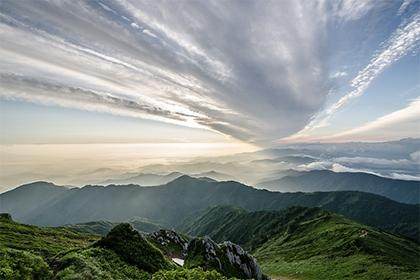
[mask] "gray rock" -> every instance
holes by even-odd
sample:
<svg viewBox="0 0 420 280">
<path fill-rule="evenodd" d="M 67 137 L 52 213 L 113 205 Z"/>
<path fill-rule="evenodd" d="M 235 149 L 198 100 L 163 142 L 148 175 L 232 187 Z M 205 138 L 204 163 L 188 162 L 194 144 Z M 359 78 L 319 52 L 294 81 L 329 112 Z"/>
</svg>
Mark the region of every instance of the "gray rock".
<svg viewBox="0 0 420 280">
<path fill-rule="evenodd" d="M 226 276 L 231 277 L 235 277 L 241 279 L 246 279 L 265 280 L 269 278 L 263 274 L 255 259 L 238 245 L 231 242 L 225 242 L 221 244 L 216 243 L 208 237 L 196 238 L 190 241 L 187 251 L 187 256 L 185 260 L 185 267 L 195 267 L 199 266 L 207 270 L 214 269 Z"/>
</svg>

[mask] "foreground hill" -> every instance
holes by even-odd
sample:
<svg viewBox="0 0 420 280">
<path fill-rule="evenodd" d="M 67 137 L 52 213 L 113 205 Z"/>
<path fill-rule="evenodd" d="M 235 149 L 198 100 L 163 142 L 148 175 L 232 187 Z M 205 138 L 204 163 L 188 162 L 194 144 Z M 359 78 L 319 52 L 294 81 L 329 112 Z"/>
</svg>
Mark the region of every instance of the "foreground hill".
<svg viewBox="0 0 420 280">
<path fill-rule="evenodd" d="M 419 239 L 419 205 L 412 205 L 399 203 L 377 195 L 367 193 L 347 191 L 338 192 L 294 193 L 282 193 L 256 189 L 233 181 L 223 182 L 192 178 L 188 176 L 183 176 L 167 184 L 160 186 L 140 188 L 136 185 L 118 186 L 91 186 L 69 189 L 53 198 L 46 204 L 42 204 L 38 207 L 34 206 L 30 212 L 22 213 L 19 204 L 15 203 L 13 207 L 7 208 L 11 213 L 20 212 L 20 221 L 33 224 L 54 226 L 99 220 L 120 221 L 127 221 L 134 217 L 140 217 L 149 219 L 163 225 L 172 227 L 180 224 L 183 219 L 190 217 L 211 206 L 224 205 L 234 205 L 251 211 L 262 210 L 277 210 L 296 205 L 311 207 L 318 207 L 338 213 L 362 223 L 406 235 L 414 239 Z M 9 201 L 8 205 L 13 206 L 13 201 Z M 26 193 L 21 192 L 17 199 Z M 4 211 L 1 203 L 0 211 Z M 4 200 L 2 193 L 0 201 Z M 44 197 L 37 200 L 45 200 Z"/>
<path fill-rule="evenodd" d="M 184 231 L 189 234 L 202 236 L 207 235 L 218 242 L 229 240 L 238 244 L 251 251 L 263 268 L 263 271 L 273 276 L 287 276 L 299 279 L 417 279 L 420 275 L 420 245 L 402 237 L 390 234 L 374 228 L 362 225 L 330 212 L 315 208 L 292 207 L 281 211 L 266 211 L 250 212 L 235 207 L 227 206 L 209 209 L 202 216 L 183 225 Z"/>
<path fill-rule="evenodd" d="M 83 233 L 97 234 L 103 236 L 110 232 L 110 230 L 121 222 L 99 221 L 93 221 L 91 222 L 82 223 L 67 225 L 64 227 L 69 228 L 75 231 Z M 151 233 L 163 228 L 159 225 L 144 219 L 133 219 L 128 222 L 136 231 L 147 233 Z"/>
<path fill-rule="evenodd" d="M 300 191 L 304 192 L 325 191 L 361 191 L 378 194 L 400 202 L 416 204 L 420 203 L 420 181 L 412 181 L 387 178 L 371 174 L 359 172 L 342 172 L 338 173 L 327 170 L 315 170 L 304 172 L 294 172 L 293 175 L 283 177 L 279 179 L 262 182 L 256 186 L 274 191 L 291 192 L 295 192 Z"/>
<path fill-rule="evenodd" d="M 136 231 L 127 223 L 117 225 L 103 238 L 93 235 L 78 233 L 66 228 L 42 228 L 20 224 L 13 221 L 9 214 L 0 214 L 0 279 L 36 279 L 40 280 L 61 279 L 73 280 L 98 279 L 173 280 L 185 279 L 210 280 L 229 280 L 225 275 L 241 279 L 248 272 L 244 268 L 252 267 L 260 273 L 260 268 L 253 258 L 243 251 L 239 245 L 232 245 L 228 248 L 235 248 L 235 251 L 229 250 L 221 252 L 215 256 L 217 260 L 221 259 L 226 260 L 223 267 L 230 270 L 222 269 L 210 262 L 213 258 L 208 260 L 201 258 L 202 264 L 186 265 L 187 268 L 182 269 L 163 253 L 159 248 L 154 245 L 152 240 Z M 195 250 L 191 252 L 187 250 L 186 254 L 191 259 L 197 259 L 199 256 Z M 239 261 L 238 256 L 245 259 Z M 228 254 L 234 258 L 229 259 Z M 239 256 L 237 252 L 242 252 Z"/>
</svg>

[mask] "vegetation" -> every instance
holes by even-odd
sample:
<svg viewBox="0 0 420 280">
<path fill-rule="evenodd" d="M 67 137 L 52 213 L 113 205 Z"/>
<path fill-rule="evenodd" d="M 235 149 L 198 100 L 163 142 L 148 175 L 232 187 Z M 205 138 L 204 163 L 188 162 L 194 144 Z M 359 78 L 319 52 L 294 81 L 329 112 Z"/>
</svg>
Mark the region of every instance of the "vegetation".
<svg viewBox="0 0 420 280">
<path fill-rule="evenodd" d="M 186 228 L 188 232 L 200 235 L 208 235 L 218 241 L 231 240 L 249 249 L 257 259 L 265 273 L 274 276 L 287 276 L 300 279 L 416 279 L 420 276 L 420 246 L 416 243 L 404 238 L 351 221 L 341 216 L 319 209 L 311 209 L 300 207 L 293 207 L 280 212 L 272 211 L 249 212 L 233 207 L 217 207 L 209 210 L 194 223 L 190 221 Z"/>
<path fill-rule="evenodd" d="M 174 270 L 160 271 L 153 275 L 152 280 L 228 280 L 228 278 L 213 270 L 209 271 L 205 271 L 201 268 L 187 269 L 180 269 L 182 268 Z"/>
<path fill-rule="evenodd" d="M 119 279 L 123 280 L 128 279 L 133 279 L 143 280 L 150 279 L 150 274 L 134 266 L 128 264 L 119 256 L 115 253 L 113 251 L 99 248 L 89 248 L 87 249 L 78 249 L 65 254 L 55 261 L 55 265 L 60 269 L 56 276 L 59 279 L 65 280 L 70 279 L 74 280 L 78 279 L 82 280 L 87 279 L 108 279 L 110 280 Z"/>
<path fill-rule="evenodd" d="M 401 203 L 374 194 L 351 191 L 304 193 L 282 193 L 256 189 L 233 181 L 219 182 L 182 176 L 165 185 L 153 187 L 139 187 L 135 185 L 119 186 L 88 186 L 78 189 L 60 189 L 47 185 L 43 185 L 43 190 L 50 188 L 54 190 L 54 197 L 40 207 L 25 207 L 32 210 L 26 213 L 21 221 L 34 224 L 55 226 L 65 224 L 99 220 L 112 220 L 127 221 L 134 217 L 143 217 L 170 227 L 176 227 L 186 218 L 193 216 L 209 207 L 220 205 L 231 205 L 243 208 L 249 211 L 268 210 L 280 210 L 291 206 L 318 207 L 341 214 L 358 222 L 408 236 L 413 239 L 420 240 L 420 223 L 418 217 L 420 206 Z M 20 202 L 22 197 L 26 197 L 25 189 L 33 190 L 33 186 L 26 186 L 18 189 L 18 193 L 8 192 L 7 211 L 19 212 L 20 203 L 12 203 L 13 201 Z M 42 191 L 42 196 L 38 199 L 32 196 L 31 201 L 45 201 L 46 194 Z M 0 194 L 0 200 L 3 199 L 4 194 Z M 2 205 L 0 211 L 3 211 Z"/>
<path fill-rule="evenodd" d="M 49 279 L 52 277 L 52 273 L 48 265 L 42 257 L 33 254 L 29 252 L 7 248 L 0 247 L 0 279 L 6 280 L 25 279 Z"/>
<path fill-rule="evenodd" d="M 73 249 L 86 247 L 86 246 L 99 239 L 100 236 L 84 234 L 80 234 L 72 230 L 65 228 L 41 228 L 34 226 L 21 224 L 13 221 L 5 216 L 0 216 L 0 248 L 8 248 L 26 251 L 42 257 L 48 260 L 60 252 Z"/>
<path fill-rule="evenodd" d="M 138 232 L 132 228 L 131 224 L 123 223 L 113 228 L 106 236 L 94 244 L 97 246 L 102 247 L 113 251 L 128 263 L 148 272 L 155 272 L 162 269 L 167 269 L 173 266 L 165 257 L 162 252 L 158 249 Z"/>
<path fill-rule="evenodd" d="M 102 221 L 94 221 L 90 222 L 82 223 L 68 225 L 64 226 L 66 227 L 82 233 L 98 234 L 104 236 L 114 227 L 119 224 L 118 222 Z M 145 219 L 134 219 L 127 222 L 132 225 L 135 230 L 142 232 L 150 233 L 158 230 L 163 227 L 156 224 Z"/>
</svg>

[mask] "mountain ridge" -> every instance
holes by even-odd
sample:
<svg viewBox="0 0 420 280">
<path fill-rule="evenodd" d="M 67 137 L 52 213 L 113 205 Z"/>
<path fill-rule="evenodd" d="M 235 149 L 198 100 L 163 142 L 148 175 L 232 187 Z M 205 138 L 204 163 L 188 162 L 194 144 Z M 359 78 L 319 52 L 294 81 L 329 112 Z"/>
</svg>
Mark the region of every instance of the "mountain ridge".
<svg viewBox="0 0 420 280">
<path fill-rule="evenodd" d="M 420 181 L 415 181 L 395 179 L 383 177 L 372 174 L 361 172 L 335 172 L 328 170 L 314 170 L 310 171 L 303 171 L 297 172 L 292 175 L 287 175 L 275 180 L 267 181 L 257 184 L 257 187 L 264 188 L 274 191 L 301 191 L 305 192 L 324 191 L 362 191 L 376 194 L 384 196 L 399 202 L 415 204 L 420 203 Z"/>
<path fill-rule="evenodd" d="M 304 193 L 282 193 L 256 189 L 234 181 L 216 182 L 194 178 L 184 175 L 165 185 L 152 187 L 139 187 L 135 185 L 119 186 L 88 186 L 78 189 L 70 189 L 49 201 L 48 205 L 42 205 L 19 219 L 25 222 L 41 225 L 49 225 L 56 226 L 66 224 L 87 222 L 96 220 L 125 221 L 135 217 L 146 218 L 163 226 L 175 227 L 181 223 L 183 219 L 193 216 L 208 207 L 219 205 L 231 205 L 241 207 L 250 211 L 265 210 L 277 210 L 297 205 L 308 207 L 318 207 L 344 215 L 359 222 L 402 234 L 418 240 L 419 230 L 418 216 L 420 205 L 411 205 L 401 203 L 373 194 L 351 191 Z M 5 212 L 0 204 L 0 212 Z"/>
</svg>

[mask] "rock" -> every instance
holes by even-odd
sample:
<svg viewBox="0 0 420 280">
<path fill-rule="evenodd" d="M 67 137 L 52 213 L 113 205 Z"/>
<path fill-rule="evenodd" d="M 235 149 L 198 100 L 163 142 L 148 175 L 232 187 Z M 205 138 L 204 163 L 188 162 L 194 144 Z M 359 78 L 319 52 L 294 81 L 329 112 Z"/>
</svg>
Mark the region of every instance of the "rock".
<svg viewBox="0 0 420 280">
<path fill-rule="evenodd" d="M 153 243 L 157 245 L 168 257 L 173 258 L 177 258 L 184 259 L 186 255 L 187 245 L 188 247 L 188 242 L 187 238 L 180 235 L 172 230 L 162 229 L 152 233 L 148 235 L 148 238 L 153 241 Z"/>
<path fill-rule="evenodd" d="M 225 242 L 221 244 L 216 243 L 208 237 L 203 238 L 195 238 L 189 243 L 187 251 L 187 256 L 185 260 L 185 266 L 189 268 L 197 267 L 201 267 L 207 270 L 213 269 L 228 277 L 235 277 L 241 279 L 247 279 L 264 280 L 269 278 L 263 274 L 254 257 L 253 257 L 241 248 L 240 246 L 230 242 Z"/>
</svg>

